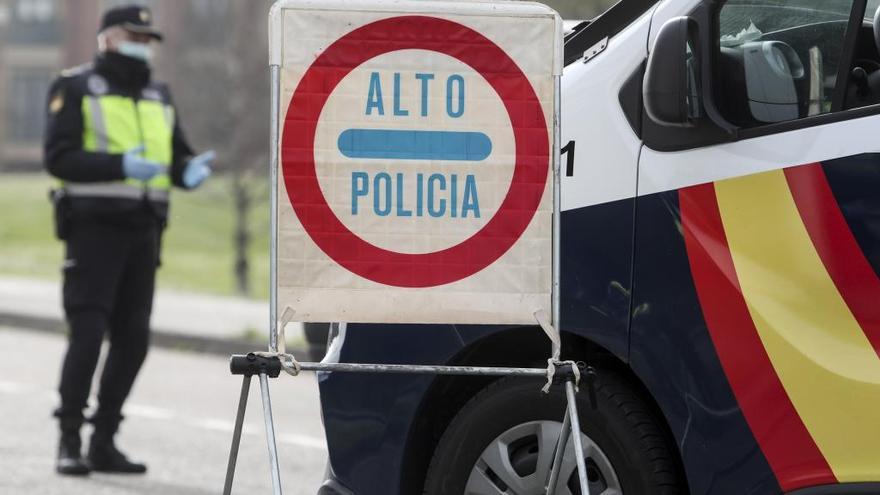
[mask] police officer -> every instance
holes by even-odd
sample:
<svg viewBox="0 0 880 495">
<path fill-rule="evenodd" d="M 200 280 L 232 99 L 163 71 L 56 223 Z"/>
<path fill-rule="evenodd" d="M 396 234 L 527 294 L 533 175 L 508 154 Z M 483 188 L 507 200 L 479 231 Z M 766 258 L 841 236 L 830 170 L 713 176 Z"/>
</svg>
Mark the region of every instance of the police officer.
<svg viewBox="0 0 880 495">
<path fill-rule="evenodd" d="M 61 183 L 54 193 L 57 235 L 66 241 L 66 258 L 64 262 L 63 305 L 71 333 L 60 382 L 61 406 L 54 412 L 60 421 L 61 434 L 56 469 L 61 474 L 85 474 L 92 471 L 144 473 L 147 466 L 131 461 L 115 447 L 114 436 L 122 419 L 121 410 L 146 355 L 155 276 L 159 260 L 160 239 L 168 213 L 169 192 L 172 186 L 195 189 L 211 174 L 212 151 L 195 157 L 183 134 L 167 86 L 151 80 L 151 43 L 163 40 L 161 34 L 153 28 L 150 10 L 137 6 L 113 8 L 104 14 L 98 38 L 98 53 L 93 63 L 63 72 L 50 88 L 47 108 L 48 120 L 45 141 L 45 166 Z M 92 380 L 105 334 L 111 343 L 100 381 L 97 409 L 91 418 L 94 428 L 86 458 L 82 458 L 80 432 Z"/>
</svg>

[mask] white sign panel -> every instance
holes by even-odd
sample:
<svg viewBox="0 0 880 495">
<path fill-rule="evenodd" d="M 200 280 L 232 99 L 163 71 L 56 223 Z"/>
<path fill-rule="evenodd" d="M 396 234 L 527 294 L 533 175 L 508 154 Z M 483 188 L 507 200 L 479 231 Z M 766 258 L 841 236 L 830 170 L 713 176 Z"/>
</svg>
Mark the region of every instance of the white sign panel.
<svg viewBox="0 0 880 495">
<path fill-rule="evenodd" d="M 543 5 L 522 2 L 342 1 L 279 1 L 273 9 L 270 22 L 271 64 L 280 66 L 280 154 L 277 209 L 278 217 L 277 299 L 280 310 L 290 307 L 301 321 L 491 323 L 532 323 L 535 310 L 550 308 L 552 241 L 551 164 L 556 74 L 560 72 L 562 26 L 556 13 Z"/>
</svg>

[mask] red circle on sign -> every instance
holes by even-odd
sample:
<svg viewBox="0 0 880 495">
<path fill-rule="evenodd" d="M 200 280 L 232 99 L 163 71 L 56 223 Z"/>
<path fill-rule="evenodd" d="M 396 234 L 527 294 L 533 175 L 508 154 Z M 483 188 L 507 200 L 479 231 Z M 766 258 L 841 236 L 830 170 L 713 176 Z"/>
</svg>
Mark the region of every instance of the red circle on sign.
<svg viewBox="0 0 880 495">
<path fill-rule="evenodd" d="M 502 49 L 478 32 L 452 21 L 426 16 L 401 16 L 381 20 L 365 25 L 341 37 L 320 54 L 304 74 L 292 96 L 285 119 L 281 153 L 284 180 L 290 201 L 305 230 L 324 253 L 351 272 L 378 283 L 400 287 L 422 288 L 448 284 L 475 274 L 493 263 L 512 247 L 529 225 L 541 201 L 548 176 L 549 138 L 543 109 L 529 81 L 516 64 Z M 516 152 L 515 169 L 508 192 L 494 216 L 477 232 L 457 245 L 435 252 L 414 254 L 389 251 L 365 241 L 346 227 L 328 205 L 317 178 L 314 156 L 314 143 L 318 120 L 326 102 L 338 84 L 355 68 L 375 57 L 389 52 L 408 49 L 418 49 L 439 52 L 457 59 L 480 73 L 503 101 L 513 128 Z"/>
</svg>

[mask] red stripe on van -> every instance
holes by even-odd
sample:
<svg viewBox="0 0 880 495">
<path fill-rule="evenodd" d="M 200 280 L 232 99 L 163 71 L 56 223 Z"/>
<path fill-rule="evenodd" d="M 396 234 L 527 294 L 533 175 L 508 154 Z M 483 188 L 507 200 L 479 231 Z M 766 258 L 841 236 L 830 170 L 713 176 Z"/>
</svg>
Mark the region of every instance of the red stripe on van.
<svg viewBox="0 0 880 495">
<path fill-rule="evenodd" d="M 833 472 L 800 418 L 774 369 L 753 322 L 741 290 L 725 233 L 713 184 L 709 183 L 679 190 L 680 206 L 684 236 L 692 273 L 704 317 L 718 356 L 741 409 L 782 490 L 787 491 L 820 484 L 837 483 Z"/>
<path fill-rule="evenodd" d="M 795 202 L 812 241 L 823 263 L 839 292 L 876 352 L 880 357 L 880 280 L 862 251 L 843 215 L 820 163 L 785 169 L 785 175 Z"/>
</svg>

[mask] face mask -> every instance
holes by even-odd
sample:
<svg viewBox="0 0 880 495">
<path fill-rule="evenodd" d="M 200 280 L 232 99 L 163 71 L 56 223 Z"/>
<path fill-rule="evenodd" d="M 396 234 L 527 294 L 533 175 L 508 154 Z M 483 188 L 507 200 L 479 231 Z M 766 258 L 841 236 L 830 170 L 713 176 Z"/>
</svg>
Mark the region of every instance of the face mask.
<svg viewBox="0 0 880 495">
<path fill-rule="evenodd" d="M 147 44 L 128 41 L 122 41 L 118 47 L 118 53 L 144 62 L 149 62 L 152 57 L 152 48 Z"/>
</svg>

